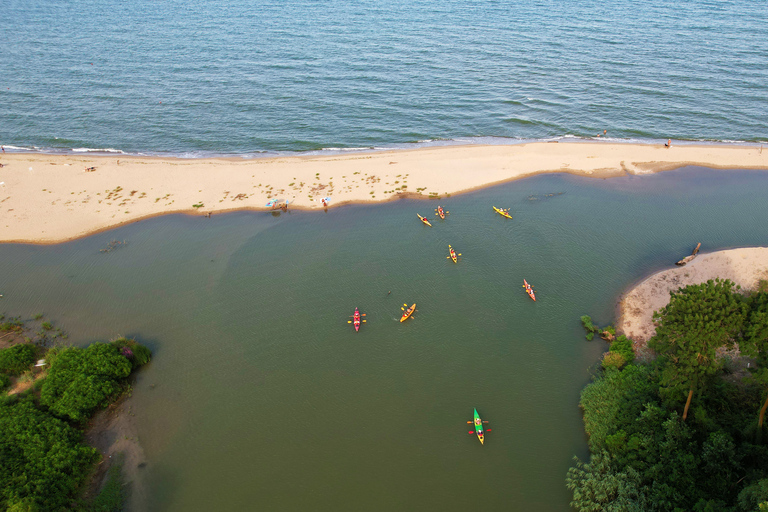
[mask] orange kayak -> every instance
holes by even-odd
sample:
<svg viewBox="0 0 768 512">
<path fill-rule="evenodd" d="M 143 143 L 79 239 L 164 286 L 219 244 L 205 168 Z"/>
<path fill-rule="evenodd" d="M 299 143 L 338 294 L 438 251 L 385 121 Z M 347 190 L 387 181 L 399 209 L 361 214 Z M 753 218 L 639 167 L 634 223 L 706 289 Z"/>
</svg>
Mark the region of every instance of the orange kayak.
<svg viewBox="0 0 768 512">
<path fill-rule="evenodd" d="M 524 278 L 524 283 L 523 287 L 526 291 L 533 301 L 536 301 L 535 293 L 534 292 L 531 285 L 530 286 Z"/>
<path fill-rule="evenodd" d="M 399 322 L 403 322 L 411 316 L 415 310 L 416 306 L 415 302 L 412 306 L 404 310 L 404 312 Z"/>
</svg>

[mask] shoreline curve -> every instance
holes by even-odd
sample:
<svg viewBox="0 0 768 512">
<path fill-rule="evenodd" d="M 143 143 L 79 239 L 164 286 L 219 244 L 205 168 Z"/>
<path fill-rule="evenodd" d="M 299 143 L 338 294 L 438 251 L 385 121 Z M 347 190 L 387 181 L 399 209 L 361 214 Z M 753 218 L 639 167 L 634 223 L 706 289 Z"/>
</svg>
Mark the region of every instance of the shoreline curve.
<svg viewBox="0 0 768 512">
<path fill-rule="evenodd" d="M 670 292 L 691 284 L 699 284 L 718 277 L 731 280 L 744 291 L 751 291 L 756 289 L 760 280 L 768 280 L 768 247 L 743 247 L 700 254 L 691 262 L 683 266 L 677 266 L 651 274 L 621 295 L 618 304 L 618 319 L 615 325 L 618 334 L 623 334 L 632 339 L 636 353 L 644 349 L 648 340 L 656 333 L 652 319 L 653 312 L 669 303 Z"/>
<path fill-rule="evenodd" d="M 330 155 L 296 156 L 252 159 L 230 158 L 189 159 L 116 155 L 62 155 L 38 153 L 9 153 L 0 155 L 0 243 L 57 244 L 163 214 L 217 214 L 242 210 L 270 211 L 264 204 L 271 199 L 287 199 L 294 210 L 323 210 L 319 199 L 330 196 L 330 208 L 353 204 L 371 204 L 406 198 L 440 199 L 544 173 L 565 173 L 596 178 L 649 174 L 691 165 L 719 169 L 768 169 L 768 152 L 757 146 L 731 145 L 675 145 L 583 142 L 575 143 L 536 142 L 528 144 L 449 146 Z"/>
</svg>

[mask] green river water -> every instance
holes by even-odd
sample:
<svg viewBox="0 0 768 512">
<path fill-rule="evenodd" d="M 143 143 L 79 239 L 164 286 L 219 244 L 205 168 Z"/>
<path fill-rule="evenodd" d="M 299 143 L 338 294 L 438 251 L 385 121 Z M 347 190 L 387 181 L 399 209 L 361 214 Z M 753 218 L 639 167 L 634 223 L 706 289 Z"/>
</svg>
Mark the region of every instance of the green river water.
<svg viewBox="0 0 768 512">
<path fill-rule="evenodd" d="M 154 360 L 137 374 L 130 404 L 146 458 L 141 481 L 134 483 L 133 510 L 172 511 L 249 510 L 302 511 L 567 511 L 570 497 L 563 480 L 573 457 L 588 455 L 577 398 L 606 345 L 601 341 L 586 342 L 578 318 L 589 313 L 600 325 L 614 321 L 619 294 L 649 273 L 666 268 L 702 241 L 704 252 L 739 246 L 768 245 L 768 173 L 689 168 L 654 175 L 600 180 L 561 175 L 544 175 L 438 201 L 406 200 L 373 206 L 346 206 L 326 212 L 237 213 L 204 218 L 172 214 L 56 246 L 0 245 L 0 312 L 28 317 L 39 312 L 69 333 L 69 341 L 77 345 L 129 335 L 153 348 Z M 469 433 L 473 406 L 491 425 L 484 446 Z M 430 216 L 439 203 L 452 212 L 446 220 L 424 227 L 415 214 Z M 357 334 L 347 321 L 357 305 L 369 320 Z M 401 325 L 400 306 L 416 302 L 419 311 Z M 523 277 L 536 287 L 538 302 L 531 302 L 521 287 Z M 98 252 L 113 238 L 129 244 L 107 254 Z M 457 265 L 446 259 L 449 243 L 463 255 Z M 515 220 L 503 219 L 490 206 L 509 207 Z"/>
</svg>

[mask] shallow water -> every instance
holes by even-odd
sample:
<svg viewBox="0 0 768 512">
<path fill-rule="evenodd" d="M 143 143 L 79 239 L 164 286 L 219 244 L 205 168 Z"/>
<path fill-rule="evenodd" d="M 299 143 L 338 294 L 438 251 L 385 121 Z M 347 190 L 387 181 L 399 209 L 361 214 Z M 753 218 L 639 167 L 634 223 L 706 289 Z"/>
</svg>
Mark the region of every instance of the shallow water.
<svg viewBox="0 0 768 512">
<path fill-rule="evenodd" d="M 415 213 L 432 216 L 437 201 L 406 200 L 374 206 L 345 206 L 327 212 L 237 213 L 204 218 L 175 215 L 147 220 L 80 240 L 54 246 L 0 245 L 0 311 L 29 317 L 39 312 L 67 331 L 75 345 L 127 335 L 147 343 L 154 350 L 154 361 L 138 374 L 131 404 L 148 461 L 138 488 L 146 494 L 147 510 L 410 510 L 461 511 L 480 506 L 485 510 L 558 511 L 569 507 L 563 479 L 573 457 L 587 454 L 577 397 L 606 344 L 585 341 L 578 316 L 589 313 L 601 325 L 613 320 L 617 296 L 634 282 L 688 254 L 698 241 L 704 252 L 738 246 L 765 245 L 768 233 L 768 172 L 686 169 L 665 173 L 600 180 L 561 175 L 544 175 L 442 200 L 451 215 L 430 229 L 420 224 Z M 484 447 L 467 431 L 474 406 L 491 425 Z M 347 321 L 356 306 L 368 316 L 358 334 Z M 400 306 L 416 302 L 419 310 L 407 323 L 399 323 Z M 127 240 L 127 245 L 107 254 L 98 252 L 112 239 Z M 536 304 L 520 288 L 524 277 L 537 288 Z M 504 219 L 491 210 L 492 205 L 510 207 L 514 220 Z M 449 242 L 463 255 L 457 265 L 447 260 Z"/>
<path fill-rule="evenodd" d="M 606 129 L 608 137 L 643 141 L 672 139 L 765 141 L 768 133 L 768 12 L 761 3 L 745 0 L 670 3 L 666 1 L 560 2 L 549 0 L 472 4 L 460 1 L 399 0 L 384 2 L 210 0 L 193 4 L 178 1 L 133 3 L 115 0 L 11 2 L 3 2 L 3 48 L 0 59 L 0 144 L 25 148 L 99 150 L 186 155 L 254 154 L 260 151 L 311 151 L 323 148 L 400 147 L 420 141 L 488 142 L 594 136 Z"/>
</svg>

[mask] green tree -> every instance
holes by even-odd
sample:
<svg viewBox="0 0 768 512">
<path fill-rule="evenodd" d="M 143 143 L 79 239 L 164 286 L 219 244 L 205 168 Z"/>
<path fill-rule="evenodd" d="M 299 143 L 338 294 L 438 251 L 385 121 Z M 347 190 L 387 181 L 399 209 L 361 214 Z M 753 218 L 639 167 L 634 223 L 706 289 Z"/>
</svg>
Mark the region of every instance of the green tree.
<svg viewBox="0 0 768 512">
<path fill-rule="evenodd" d="M 768 404 L 768 292 L 759 292 L 752 296 L 750 302 L 750 309 L 744 332 L 744 336 L 740 346 L 742 353 L 757 358 L 758 368 L 753 371 L 753 381 L 764 389 L 765 398 L 758 415 L 758 432 L 761 433 Z"/>
<path fill-rule="evenodd" d="M 0 373 L 5 373 L 9 375 L 18 375 L 28 370 L 36 359 L 36 351 L 33 345 L 25 344 L 19 344 L 8 348 L 0 350 Z"/>
<path fill-rule="evenodd" d="M 671 293 L 670 303 L 653 315 L 656 326 L 656 334 L 648 344 L 664 358 L 667 364 L 662 375 L 662 385 L 673 395 L 684 390 L 689 391 L 681 420 L 686 421 L 693 394 L 706 378 L 715 374 L 719 368 L 715 350 L 726 345 L 732 345 L 736 336 L 740 333 L 748 310 L 748 305 L 735 291 L 732 281 L 718 279 L 697 285 L 690 285 Z"/>
<path fill-rule="evenodd" d="M 580 512 L 640 512 L 648 510 L 648 500 L 644 493 L 640 474 L 631 467 L 620 469 L 612 464 L 610 455 L 605 451 L 592 456 L 590 461 L 587 465 L 576 458 L 576 466 L 569 469 L 566 479 L 566 485 L 573 493 L 573 499 L 570 505 Z"/>
<path fill-rule="evenodd" d="M 56 353 L 51 353 L 49 373 L 42 385 L 40 398 L 42 404 L 48 406 L 52 412 L 79 422 L 87 419 L 93 410 L 108 403 L 122 388 L 122 381 L 131 373 L 132 365 L 126 356 L 122 355 L 119 347 L 113 344 L 96 343 L 86 348 L 68 348 Z"/>
<path fill-rule="evenodd" d="M 20 399 L 0 398 L 0 510 L 28 511 L 43 510 L 63 510 L 89 472 L 92 463 L 99 458 L 97 450 L 82 444 L 82 433 L 73 428 L 64 421 L 36 408 L 32 399 Z"/>
</svg>

